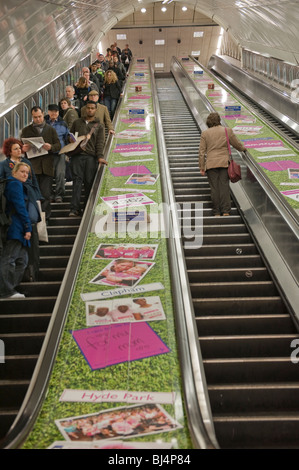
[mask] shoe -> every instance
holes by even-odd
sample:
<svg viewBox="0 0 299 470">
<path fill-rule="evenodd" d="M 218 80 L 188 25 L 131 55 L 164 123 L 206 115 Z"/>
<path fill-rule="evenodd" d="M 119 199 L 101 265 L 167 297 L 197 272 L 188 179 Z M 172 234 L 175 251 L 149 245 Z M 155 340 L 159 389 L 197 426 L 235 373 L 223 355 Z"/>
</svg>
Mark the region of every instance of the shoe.
<svg viewBox="0 0 299 470">
<path fill-rule="evenodd" d="M 10 299 L 25 298 L 25 295 L 18 292 L 15 292 L 15 293 L 8 297 L 6 298 Z"/>
<path fill-rule="evenodd" d="M 70 186 L 73 185 L 73 181 L 66 181 L 65 184 L 66 186 Z"/>
<path fill-rule="evenodd" d="M 63 201 L 62 197 L 57 197 L 56 199 L 55 197 L 55 202 L 58 203 L 62 203 Z"/>
<path fill-rule="evenodd" d="M 220 217 L 220 214 L 214 214 L 215 217 Z"/>
<path fill-rule="evenodd" d="M 69 214 L 69 217 L 75 217 L 80 216 L 80 212 L 76 210 L 71 210 Z"/>
<path fill-rule="evenodd" d="M 223 216 L 230 216 L 230 213 L 223 213 Z"/>
</svg>

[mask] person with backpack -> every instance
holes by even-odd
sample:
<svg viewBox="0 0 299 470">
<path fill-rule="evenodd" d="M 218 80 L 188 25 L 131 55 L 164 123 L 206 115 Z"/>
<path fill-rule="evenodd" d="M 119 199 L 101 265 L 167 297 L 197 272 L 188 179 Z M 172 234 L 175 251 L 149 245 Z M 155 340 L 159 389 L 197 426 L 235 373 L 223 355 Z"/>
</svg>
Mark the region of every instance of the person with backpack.
<svg viewBox="0 0 299 470">
<path fill-rule="evenodd" d="M 16 287 L 21 283 L 26 268 L 28 263 L 28 247 L 30 247 L 30 242 L 32 230 L 32 226 L 29 214 L 28 207 L 29 199 L 24 185 L 28 179 L 30 168 L 26 163 L 18 162 L 12 170 L 12 174 L 7 179 L 4 194 L 6 201 L 6 214 L 11 220 L 7 233 L 7 238 L 0 260 L 0 298 L 20 299 L 26 296 L 16 291 Z"/>
</svg>

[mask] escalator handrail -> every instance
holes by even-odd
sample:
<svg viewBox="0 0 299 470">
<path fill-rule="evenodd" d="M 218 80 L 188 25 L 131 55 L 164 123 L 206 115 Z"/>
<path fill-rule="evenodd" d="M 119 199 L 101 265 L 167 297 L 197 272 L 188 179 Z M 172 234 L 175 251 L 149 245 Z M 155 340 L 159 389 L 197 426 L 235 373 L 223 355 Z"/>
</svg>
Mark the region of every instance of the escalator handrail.
<svg viewBox="0 0 299 470">
<path fill-rule="evenodd" d="M 209 60 L 208 67 L 212 69 L 214 66 L 215 62 L 220 61 L 228 65 L 237 71 L 240 71 L 245 75 L 251 80 L 255 82 L 260 84 L 261 82 L 259 78 L 253 75 L 250 71 L 243 69 L 241 69 L 232 63 L 229 62 L 229 61 L 222 57 L 217 56 L 213 54 L 210 58 Z M 275 94 L 279 95 L 283 98 L 286 99 L 291 100 L 289 92 L 280 89 L 276 87 L 273 83 L 269 82 L 264 86 L 270 87 L 273 91 Z"/>
</svg>

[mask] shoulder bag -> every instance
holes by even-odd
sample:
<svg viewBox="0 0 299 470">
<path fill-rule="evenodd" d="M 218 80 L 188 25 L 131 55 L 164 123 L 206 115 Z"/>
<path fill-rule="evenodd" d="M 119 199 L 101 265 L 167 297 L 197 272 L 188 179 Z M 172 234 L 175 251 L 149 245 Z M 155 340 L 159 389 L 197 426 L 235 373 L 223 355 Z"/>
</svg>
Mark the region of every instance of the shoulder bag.
<svg viewBox="0 0 299 470">
<path fill-rule="evenodd" d="M 40 201 L 37 201 L 38 206 L 40 213 L 41 219 L 37 224 L 37 229 L 39 241 L 46 242 L 48 242 L 48 233 L 47 229 L 45 212 L 43 211 L 42 210 Z"/>
<path fill-rule="evenodd" d="M 235 162 L 232 157 L 231 153 L 231 149 L 228 136 L 227 130 L 225 127 L 225 130 L 227 142 L 229 154 L 230 160 L 229 158 L 228 175 L 229 179 L 232 183 L 236 183 L 242 179 L 240 165 Z"/>
</svg>

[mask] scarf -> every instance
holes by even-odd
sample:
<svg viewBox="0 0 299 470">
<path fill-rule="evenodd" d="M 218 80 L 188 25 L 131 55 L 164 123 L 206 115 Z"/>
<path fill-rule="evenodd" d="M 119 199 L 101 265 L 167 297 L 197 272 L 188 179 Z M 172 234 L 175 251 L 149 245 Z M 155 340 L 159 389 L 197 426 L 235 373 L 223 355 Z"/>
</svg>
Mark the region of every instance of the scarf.
<svg viewBox="0 0 299 470">
<path fill-rule="evenodd" d="M 36 130 L 37 128 L 38 133 L 41 134 L 45 126 L 46 122 L 44 120 L 43 123 L 39 124 L 32 123 L 33 126 Z"/>
</svg>

